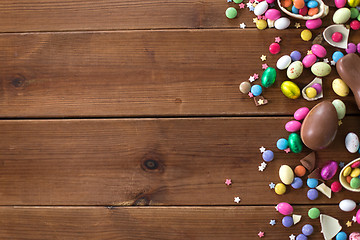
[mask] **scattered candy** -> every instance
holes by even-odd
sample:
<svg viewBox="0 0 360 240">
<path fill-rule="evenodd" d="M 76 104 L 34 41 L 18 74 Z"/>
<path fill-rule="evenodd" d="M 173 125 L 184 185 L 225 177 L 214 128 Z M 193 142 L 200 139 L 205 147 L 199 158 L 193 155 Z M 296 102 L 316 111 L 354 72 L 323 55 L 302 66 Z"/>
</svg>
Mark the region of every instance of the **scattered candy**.
<svg viewBox="0 0 360 240">
<path fill-rule="evenodd" d="M 304 225 L 302 228 L 302 232 L 305 236 L 309 236 L 313 233 L 314 229 L 312 225 L 308 224 Z"/>
<path fill-rule="evenodd" d="M 294 171 L 295 175 L 299 177 L 303 177 L 305 175 L 306 171 L 305 167 L 301 165 L 299 165 L 295 167 Z"/>
<path fill-rule="evenodd" d="M 276 70 L 274 68 L 270 67 L 268 67 L 264 72 L 261 79 L 261 84 L 266 88 L 267 88 L 273 85 L 276 79 Z"/>
<path fill-rule="evenodd" d="M 263 55 L 259 58 L 263 61 L 266 61 L 267 57 L 264 55 Z"/>
<path fill-rule="evenodd" d="M 290 148 L 292 152 L 296 153 L 300 153 L 301 152 L 303 147 L 302 142 L 302 141 L 299 134 L 297 133 L 291 133 L 288 138 L 288 143 Z"/>
<path fill-rule="evenodd" d="M 288 148 L 288 141 L 284 138 L 282 138 L 278 140 L 276 146 L 277 144 L 277 148 L 280 150 L 286 150 L 284 149 Z"/>
<path fill-rule="evenodd" d="M 302 108 L 297 109 L 294 114 L 294 118 L 299 121 L 303 120 L 306 117 L 310 110 L 306 107 L 302 107 Z"/>
<path fill-rule="evenodd" d="M 281 195 L 285 194 L 286 190 L 286 186 L 282 183 L 277 183 L 275 187 L 275 193 L 279 195 Z"/>
<path fill-rule="evenodd" d="M 227 18 L 232 19 L 236 17 L 237 15 L 237 10 L 233 7 L 229 7 L 226 11 L 225 13 Z"/>
<path fill-rule="evenodd" d="M 259 85 L 253 85 L 251 88 L 251 92 L 253 95 L 254 96 L 259 96 L 262 92 L 262 87 Z"/>
<path fill-rule="evenodd" d="M 275 187 L 275 185 L 272 181 L 269 185 L 270 189 L 274 189 Z"/>
<path fill-rule="evenodd" d="M 346 212 L 350 212 L 354 210 L 356 208 L 356 204 L 353 200 L 347 199 L 342 200 L 339 204 L 339 208 L 343 211 Z"/>
<path fill-rule="evenodd" d="M 316 200 L 318 197 L 318 191 L 315 189 L 310 189 L 307 193 L 307 195 L 308 199 L 312 200 Z"/>
<path fill-rule="evenodd" d="M 291 186 L 295 189 L 298 189 L 302 187 L 303 183 L 302 179 L 298 177 L 295 177 L 292 183 L 291 182 Z"/>
<path fill-rule="evenodd" d="M 276 222 L 275 220 L 270 220 L 270 223 L 269 224 L 273 226 L 277 223 Z"/>
<path fill-rule="evenodd" d="M 301 58 L 301 53 L 298 51 L 294 51 L 292 52 L 291 52 L 290 56 L 293 62 L 294 61 L 299 61 Z"/>
<path fill-rule="evenodd" d="M 318 180 L 317 179 L 309 178 L 307 180 L 307 186 L 310 188 L 315 188 L 318 184 Z"/>
<path fill-rule="evenodd" d="M 299 97 L 300 95 L 300 90 L 298 86 L 294 83 L 290 81 L 284 81 L 281 85 L 281 90 L 283 94 L 287 97 L 291 99 L 295 99 Z"/>
<path fill-rule="evenodd" d="M 300 221 L 302 217 L 301 215 L 293 214 L 292 216 L 294 224 L 295 225 L 300 222 Z"/>
<path fill-rule="evenodd" d="M 334 177 L 337 171 L 338 167 L 338 166 L 337 162 L 333 161 L 329 161 L 322 167 L 321 172 L 321 177 L 325 180 L 329 180 Z"/>
<path fill-rule="evenodd" d="M 229 186 L 229 185 L 233 184 L 232 183 L 231 179 L 226 179 L 225 182 L 225 184 Z"/>
<path fill-rule="evenodd" d="M 289 203 L 285 202 L 280 202 L 282 203 L 277 204 L 276 208 L 279 213 L 281 213 L 281 214 L 286 216 L 292 214 L 293 212 L 293 208 Z"/>
<path fill-rule="evenodd" d="M 234 200 L 235 203 L 240 203 L 241 199 L 239 197 L 235 197 Z"/>
<path fill-rule="evenodd" d="M 340 225 L 338 220 L 330 216 L 323 214 L 321 214 L 320 217 L 321 229 L 322 227 L 321 232 L 322 232 L 325 239 L 326 240 L 330 240 L 336 236 L 338 232 L 342 229 L 341 225 Z"/>
<path fill-rule="evenodd" d="M 351 153 L 356 153 L 359 149 L 360 141 L 359 143 L 359 138 L 355 133 L 351 132 L 347 134 L 345 138 L 345 146 L 347 150 Z"/>
<path fill-rule="evenodd" d="M 258 235 L 260 238 L 264 237 L 264 232 L 260 231 L 258 234 Z"/>
<path fill-rule="evenodd" d="M 262 157 L 265 162 L 269 162 L 273 160 L 274 158 L 274 153 L 270 150 L 266 150 L 262 155 Z"/>
<path fill-rule="evenodd" d="M 299 234 L 296 238 L 296 240 L 307 240 L 308 238 L 303 234 Z"/>
<path fill-rule="evenodd" d="M 292 63 L 291 63 L 288 68 L 287 71 L 287 77 L 290 79 L 295 79 L 299 77 L 302 74 L 303 70 L 303 63 L 300 61 L 296 61 Z"/>
<path fill-rule="evenodd" d="M 281 49 L 279 44 L 277 43 L 272 43 L 269 47 L 269 52 L 272 54 L 276 54 L 280 52 L 280 48 Z"/>
<path fill-rule="evenodd" d="M 250 92 L 251 88 L 251 84 L 249 82 L 245 81 L 243 82 L 239 85 L 239 89 L 241 93 L 246 94 L 248 94 Z"/>
<path fill-rule="evenodd" d="M 301 164 L 310 172 L 312 172 L 314 170 L 316 161 L 316 157 L 315 152 L 312 152 L 300 160 Z M 310 175 L 307 177 L 311 178 Z"/>
<path fill-rule="evenodd" d="M 292 169 L 287 165 L 282 165 L 279 170 L 279 175 L 280 179 L 285 185 L 289 185 L 293 182 L 294 178 L 294 174 Z"/>
<path fill-rule="evenodd" d="M 317 190 L 322 193 L 327 197 L 330 199 L 331 197 L 331 193 L 332 193 L 330 188 L 324 183 L 322 183 L 316 187 L 316 191 Z"/>
<path fill-rule="evenodd" d="M 337 78 L 333 80 L 332 85 L 333 91 L 338 95 L 342 97 L 344 97 L 348 95 L 350 91 L 349 88 L 344 81 L 343 81 L 339 78 Z"/>
<path fill-rule="evenodd" d="M 343 35 L 339 32 L 334 32 L 332 35 L 332 40 L 335 42 L 339 42 L 343 39 Z"/>
<path fill-rule="evenodd" d="M 339 232 L 336 236 L 336 240 L 347 240 L 347 234 L 344 232 L 343 231 Z"/>
<path fill-rule="evenodd" d="M 283 217 L 282 222 L 283 226 L 286 227 L 291 227 L 293 225 L 293 221 L 292 217 L 288 216 L 284 216 L 286 217 Z"/>
<path fill-rule="evenodd" d="M 341 191 L 342 187 L 339 181 L 336 181 L 332 183 L 331 186 L 331 190 L 336 193 Z"/>
<path fill-rule="evenodd" d="M 320 215 L 320 210 L 317 208 L 311 208 L 308 212 L 308 214 L 309 218 L 314 219 L 318 218 Z"/>
</svg>

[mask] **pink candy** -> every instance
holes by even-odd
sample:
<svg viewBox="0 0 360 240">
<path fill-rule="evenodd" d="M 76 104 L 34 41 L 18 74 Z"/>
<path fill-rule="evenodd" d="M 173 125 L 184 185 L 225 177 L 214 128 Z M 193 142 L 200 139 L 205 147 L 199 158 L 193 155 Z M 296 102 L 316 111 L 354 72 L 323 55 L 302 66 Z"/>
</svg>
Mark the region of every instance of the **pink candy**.
<svg viewBox="0 0 360 240">
<path fill-rule="evenodd" d="M 289 215 L 293 213 L 293 208 L 290 204 L 285 202 L 282 202 L 277 205 L 277 209 L 279 212 L 280 213 L 284 215 Z"/>
<path fill-rule="evenodd" d="M 318 44 L 314 44 L 311 48 L 312 53 L 316 55 L 316 56 L 320 58 L 324 58 L 325 57 L 327 53 L 326 49 L 322 46 Z"/>
<path fill-rule="evenodd" d="M 357 223 L 360 224 L 360 208 L 357 212 L 356 217 Z"/>
<path fill-rule="evenodd" d="M 351 166 L 351 168 L 358 168 L 360 165 L 360 160 L 356 162 L 354 162 Z"/>
<path fill-rule="evenodd" d="M 346 0 L 336 0 L 334 1 L 337 8 L 343 8 L 346 4 Z"/>
<path fill-rule="evenodd" d="M 314 87 L 312 88 L 316 89 L 317 94 L 320 94 L 322 91 L 322 85 L 318 83 L 313 84 L 311 87 Z"/>
<path fill-rule="evenodd" d="M 336 181 L 331 184 L 331 188 L 332 192 L 338 193 L 337 192 L 341 191 L 342 187 L 342 186 L 339 181 Z"/>
<path fill-rule="evenodd" d="M 302 61 L 303 65 L 305 68 L 309 68 L 316 62 L 317 58 L 314 54 L 309 54 L 305 56 Z"/>
<path fill-rule="evenodd" d="M 280 52 L 280 45 L 277 43 L 273 43 L 269 46 L 269 50 L 271 54 L 276 54 Z"/>
<path fill-rule="evenodd" d="M 346 51 L 348 53 L 355 53 L 357 49 L 355 48 L 357 48 L 355 44 L 353 43 L 349 43 L 347 48 Z"/>
<path fill-rule="evenodd" d="M 299 14 L 303 16 L 306 16 L 308 12 L 308 9 L 305 5 L 304 8 L 300 9 L 299 10 Z"/>
<path fill-rule="evenodd" d="M 360 240 L 360 233 L 358 232 L 354 232 L 349 235 L 349 240 Z"/>
<path fill-rule="evenodd" d="M 295 119 L 299 121 L 305 119 L 305 118 L 309 112 L 310 110 L 306 107 L 302 107 L 295 111 L 294 116 Z"/>
<path fill-rule="evenodd" d="M 311 20 L 307 20 L 305 24 L 308 29 L 316 29 L 320 27 L 321 27 L 322 23 L 322 20 L 319 18 Z"/>
<path fill-rule="evenodd" d="M 270 9 L 265 12 L 265 17 L 268 19 L 272 20 L 276 20 L 280 18 L 281 16 L 281 12 L 279 10 L 275 9 Z"/>
<path fill-rule="evenodd" d="M 285 126 L 286 131 L 291 132 L 295 132 L 299 131 L 301 127 L 301 123 L 297 121 L 293 120 L 288 122 L 287 122 Z"/>
<path fill-rule="evenodd" d="M 335 42 L 339 42 L 343 39 L 343 35 L 339 32 L 334 32 L 332 35 L 332 40 Z"/>
<path fill-rule="evenodd" d="M 321 177 L 325 180 L 331 180 L 329 179 L 333 178 L 337 171 L 338 167 L 338 163 L 334 161 L 330 161 L 325 164 L 321 170 Z"/>
<path fill-rule="evenodd" d="M 354 20 L 350 22 L 350 28 L 354 30 L 359 30 L 360 28 L 360 22 L 358 20 Z"/>
</svg>

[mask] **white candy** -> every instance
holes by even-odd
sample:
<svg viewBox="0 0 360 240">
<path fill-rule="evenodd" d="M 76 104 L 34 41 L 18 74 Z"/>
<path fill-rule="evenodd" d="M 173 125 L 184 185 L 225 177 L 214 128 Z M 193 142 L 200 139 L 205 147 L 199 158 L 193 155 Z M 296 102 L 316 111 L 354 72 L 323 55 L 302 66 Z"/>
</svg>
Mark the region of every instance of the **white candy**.
<svg viewBox="0 0 360 240">
<path fill-rule="evenodd" d="M 269 5 L 268 4 L 266 1 L 263 1 L 261 2 L 255 6 L 254 13 L 257 16 L 263 15 L 267 10 Z"/>
<path fill-rule="evenodd" d="M 339 207 L 342 211 L 349 212 L 353 211 L 356 207 L 356 203 L 352 200 L 348 199 L 346 199 L 342 200 L 339 204 Z"/>
<path fill-rule="evenodd" d="M 285 17 L 282 17 L 278 19 L 275 22 L 275 28 L 279 30 L 282 30 L 288 28 L 290 24 L 290 20 L 289 19 Z"/>
<path fill-rule="evenodd" d="M 351 153 L 356 153 L 358 151 L 359 147 L 359 140 L 358 136 L 354 133 L 350 132 L 351 133 L 348 133 L 345 139 L 345 146 L 347 150 Z"/>
<path fill-rule="evenodd" d="M 280 57 L 277 62 L 276 65 L 276 66 L 279 70 L 283 70 L 287 68 L 290 65 L 291 61 L 291 57 L 289 55 L 285 55 L 281 57 Z"/>
</svg>

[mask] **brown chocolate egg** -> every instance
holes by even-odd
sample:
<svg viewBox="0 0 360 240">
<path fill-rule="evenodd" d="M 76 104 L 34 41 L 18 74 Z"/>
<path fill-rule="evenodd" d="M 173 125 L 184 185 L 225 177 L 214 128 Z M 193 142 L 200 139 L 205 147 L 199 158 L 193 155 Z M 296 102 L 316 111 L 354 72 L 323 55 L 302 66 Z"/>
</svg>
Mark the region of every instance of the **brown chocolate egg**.
<svg viewBox="0 0 360 240">
<path fill-rule="evenodd" d="M 336 110 L 332 103 L 328 101 L 323 101 L 315 106 L 308 114 L 304 120 L 301 129 L 301 138 L 304 144 L 309 148 L 313 150 L 320 150 L 325 148 L 331 144 L 335 138 L 337 132 L 338 126 L 338 119 Z"/>
</svg>

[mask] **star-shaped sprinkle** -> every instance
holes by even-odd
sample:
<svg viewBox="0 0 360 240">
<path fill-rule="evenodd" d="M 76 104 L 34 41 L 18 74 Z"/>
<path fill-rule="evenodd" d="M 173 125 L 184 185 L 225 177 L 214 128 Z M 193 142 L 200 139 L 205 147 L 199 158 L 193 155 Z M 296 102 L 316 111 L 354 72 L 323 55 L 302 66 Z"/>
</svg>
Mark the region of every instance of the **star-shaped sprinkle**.
<svg viewBox="0 0 360 240">
<path fill-rule="evenodd" d="M 240 9 L 244 9 L 245 8 L 245 4 L 244 3 L 240 3 L 239 5 Z"/>
<path fill-rule="evenodd" d="M 260 231 L 258 234 L 258 235 L 260 238 L 264 237 L 264 232 Z"/>
<path fill-rule="evenodd" d="M 307 51 L 307 55 L 312 54 L 312 52 L 313 51 L 309 50 Z"/>
<path fill-rule="evenodd" d="M 342 120 L 338 120 L 338 126 L 341 126 L 342 124 Z"/>
<path fill-rule="evenodd" d="M 227 0 L 228 3 L 232 2 L 232 0 Z"/>
<path fill-rule="evenodd" d="M 275 187 L 275 185 L 272 181 L 269 185 L 270 189 L 274 189 Z"/>
<path fill-rule="evenodd" d="M 234 202 L 236 203 L 240 203 L 241 199 L 238 197 L 234 197 Z"/>
<path fill-rule="evenodd" d="M 278 210 L 278 206 L 276 204 L 275 209 L 277 212 Z"/>
<path fill-rule="evenodd" d="M 336 65 L 335 61 L 332 60 L 330 63 L 333 67 L 334 66 Z"/>
<path fill-rule="evenodd" d="M 266 55 L 263 55 L 259 58 L 263 61 L 266 61 L 267 58 Z"/>
<path fill-rule="evenodd" d="M 249 2 L 245 5 L 249 8 L 252 7 L 252 3 L 250 2 Z"/>
<path fill-rule="evenodd" d="M 347 227 L 351 227 L 352 226 L 352 222 L 351 221 L 347 221 L 346 223 Z"/>
<path fill-rule="evenodd" d="M 245 29 L 246 28 L 246 24 L 245 23 L 241 23 L 240 26 L 240 28 Z"/>
<path fill-rule="evenodd" d="M 301 26 L 301 24 L 297 22 L 296 24 L 295 22 L 295 28 L 300 28 Z"/>
<path fill-rule="evenodd" d="M 257 18 L 253 18 L 253 23 L 257 23 L 258 19 Z"/>
<path fill-rule="evenodd" d="M 322 60 L 324 61 L 322 62 L 329 63 L 329 59 L 327 58 L 326 58 Z"/>
<path fill-rule="evenodd" d="M 268 66 L 265 62 L 265 64 L 262 64 L 262 69 L 265 70 L 269 67 Z"/>
<path fill-rule="evenodd" d="M 263 105 L 264 104 L 264 100 L 263 99 L 259 99 L 258 102 L 259 105 Z"/>
<path fill-rule="evenodd" d="M 275 41 L 276 43 L 280 43 L 281 42 L 281 38 L 279 37 L 275 37 Z"/>
<path fill-rule="evenodd" d="M 266 150 L 267 149 L 263 146 L 262 145 L 259 149 L 261 153 L 264 153 Z"/>
<path fill-rule="evenodd" d="M 252 93 L 250 92 L 249 91 L 248 95 L 250 98 L 254 97 Z"/>
<path fill-rule="evenodd" d="M 346 165 L 345 164 L 344 162 L 340 162 L 339 165 L 340 168 L 342 168 Z"/>
<path fill-rule="evenodd" d="M 254 0 L 249 0 L 250 3 L 254 3 L 256 1 Z"/>
<path fill-rule="evenodd" d="M 254 6 L 250 6 L 249 9 L 249 11 L 254 11 L 255 7 Z"/>
<path fill-rule="evenodd" d="M 295 235 L 293 234 L 292 233 L 289 237 L 290 240 L 295 240 Z"/>
<path fill-rule="evenodd" d="M 258 166 L 258 171 L 259 171 L 263 172 L 265 168 L 262 166 Z"/>
<path fill-rule="evenodd" d="M 287 153 L 291 152 L 290 151 L 290 148 L 286 148 L 284 151 Z"/>
<path fill-rule="evenodd" d="M 357 222 L 356 217 L 357 216 L 353 216 L 352 219 L 353 222 Z"/>
<path fill-rule="evenodd" d="M 253 76 L 256 81 L 259 77 L 259 75 L 255 73 L 254 74 Z"/>
<path fill-rule="evenodd" d="M 257 4 L 260 2 L 256 0 L 253 2 Z"/>
<path fill-rule="evenodd" d="M 250 76 L 248 80 L 251 82 L 254 82 L 255 80 L 256 79 L 252 76 Z"/>
<path fill-rule="evenodd" d="M 262 162 L 261 165 L 264 169 L 266 168 L 267 164 L 264 162 Z"/>
<path fill-rule="evenodd" d="M 273 226 L 277 223 L 276 222 L 273 218 L 272 221 L 271 219 L 269 224 Z"/>
<path fill-rule="evenodd" d="M 226 179 L 225 182 L 225 184 L 229 186 L 229 185 L 233 184 L 232 183 L 231 179 Z"/>
</svg>

